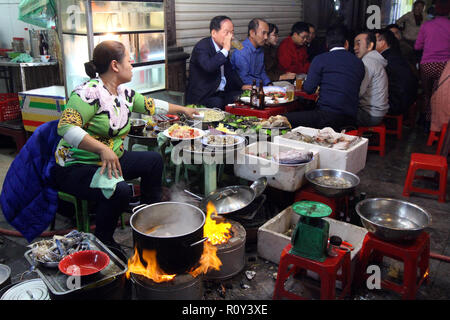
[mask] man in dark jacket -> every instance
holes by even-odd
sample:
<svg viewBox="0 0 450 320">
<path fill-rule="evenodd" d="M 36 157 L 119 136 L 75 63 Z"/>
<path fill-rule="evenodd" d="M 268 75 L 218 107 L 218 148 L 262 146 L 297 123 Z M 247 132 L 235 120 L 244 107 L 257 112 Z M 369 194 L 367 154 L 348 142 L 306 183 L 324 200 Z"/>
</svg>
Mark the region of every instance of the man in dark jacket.
<svg viewBox="0 0 450 320">
<path fill-rule="evenodd" d="M 307 78 L 303 85 L 303 90 L 309 94 L 314 93 L 319 86 L 320 91 L 316 109 L 311 111 L 303 111 L 285 114 L 293 127 L 303 126 L 321 129 L 328 126 L 338 131 L 347 126 L 355 126 L 358 109 L 359 94 L 361 83 L 365 74 L 365 70 L 362 61 L 348 51 L 349 44 L 346 38 L 346 31 L 344 27 L 333 27 L 327 31 L 326 42 L 331 51 L 316 56 L 311 64 Z"/>
<path fill-rule="evenodd" d="M 398 115 L 403 114 L 407 116 L 409 107 L 416 101 L 418 83 L 406 60 L 401 54 L 398 41 L 394 34 L 389 29 L 383 29 L 376 34 L 377 40 L 376 50 L 387 60 L 386 72 L 388 77 L 389 105 L 388 114 Z"/>
<path fill-rule="evenodd" d="M 215 16 L 210 23 L 210 28 L 211 36 L 200 40 L 195 46 L 192 52 L 189 67 L 189 78 L 186 95 L 186 104 L 200 104 L 209 107 L 214 107 L 223 109 L 228 104 L 233 102 L 241 94 L 242 90 L 249 89 L 242 82 L 238 74 L 234 71 L 230 62 L 229 55 L 231 47 L 231 42 L 234 32 L 234 27 L 231 19 L 225 16 Z"/>
</svg>

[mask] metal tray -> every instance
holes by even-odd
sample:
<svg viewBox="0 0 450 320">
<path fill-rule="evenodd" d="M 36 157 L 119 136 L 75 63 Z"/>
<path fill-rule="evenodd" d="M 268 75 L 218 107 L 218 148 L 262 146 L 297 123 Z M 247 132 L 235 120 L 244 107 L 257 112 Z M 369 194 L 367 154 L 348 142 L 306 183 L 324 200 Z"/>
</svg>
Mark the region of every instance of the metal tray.
<svg viewBox="0 0 450 320">
<path fill-rule="evenodd" d="M 92 234 L 86 234 L 90 246 L 92 250 L 97 250 L 102 251 L 108 254 L 110 258 L 110 262 L 109 265 L 94 277 L 85 278 L 83 277 L 79 288 L 69 289 L 67 285 L 68 276 L 60 272 L 58 268 L 50 268 L 40 265 L 41 264 L 36 265 L 34 269 L 47 286 L 50 292 L 56 296 L 60 296 L 73 293 L 86 289 L 100 286 L 121 276 L 124 275 L 127 270 L 127 265 L 123 262 L 102 243 Z M 30 249 L 24 253 L 24 256 L 29 263 L 33 266 L 33 262 Z"/>
</svg>

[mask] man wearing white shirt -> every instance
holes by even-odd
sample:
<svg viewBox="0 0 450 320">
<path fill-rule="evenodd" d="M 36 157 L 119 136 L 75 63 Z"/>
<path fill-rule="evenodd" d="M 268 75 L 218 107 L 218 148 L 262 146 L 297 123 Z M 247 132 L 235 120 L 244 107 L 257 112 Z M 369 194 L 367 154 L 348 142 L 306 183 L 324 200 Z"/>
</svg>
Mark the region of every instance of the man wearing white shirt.
<svg viewBox="0 0 450 320">
<path fill-rule="evenodd" d="M 208 107 L 214 107 L 224 109 L 227 104 L 234 102 L 237 97 L 246 89 L 250 89 L 249 86 L 244 86 L 238 74 L 233 69 L 230 62 L 230 57 L 231 41 L 234 35 L 234 27 L 230 18 L 225 16 L 215 16 L 210 23 L 210 28 L 211 36 L 200 40 L 195 46 L 192 52 L 189 67 L 189 78 L 186 95 L 186 104 L 199 104 Z"/>
</svg>

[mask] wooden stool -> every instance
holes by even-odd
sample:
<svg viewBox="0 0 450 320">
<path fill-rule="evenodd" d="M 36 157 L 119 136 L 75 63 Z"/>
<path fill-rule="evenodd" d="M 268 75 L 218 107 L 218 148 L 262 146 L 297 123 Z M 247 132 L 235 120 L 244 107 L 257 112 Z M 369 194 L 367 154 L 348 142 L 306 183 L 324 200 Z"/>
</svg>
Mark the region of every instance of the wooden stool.
<svg viewBox="0 0 450 320">
<path fill-rule="evenodd" d="M 386 134 L 393 134 L 397 135 L 397 139 L 400 140 L 402 139 L 402 133 L 403 119 L 403 115 L 392 115 L 386 114 L 384 118 L 387 119 L 395 119 L 396 121 L 396 128 L 394 129 L 386 129 Z"/>
<path fill-rule="evenodd" d="M 384 124 L 380 124 L 379 126 L 363 127 L 359 127 L 358 130 L 358 136 L 362 136 L 365 131 L 374 132 L 379 134 L 379 145 L 373 146 L 368 146 L 368 150 L 374 150 L 379 152 L 380 156 L 384 156 L 385 154 L 385 146 L 386 132 L 386 128 Z"/>
<path fill-rule="evenodd" d="M 351 265 L 350 252 L 342 251 L 338 250 L 338 256 L 334 257 L 329 257 L 323 262 L 315 261 L 288 253 L 293 245 L 289 244 L 282 250 L 278 271 L 273 298 L 275 301 L 283 297 L 298 300 L 305 300 L 306 298 L 285 290 L 284 286 L 285 282 L 291 274 L 304 270 L 310 270 L 317 273 L 320 277 L 321 282 L 320 297 L 321 300 L 331 300 L 336 298 L 336 280 L 342 281 L 342 292 L 339 298 L 343 298 L 350 291 L 351 281 Z M 289 271 L 288 268 L 291 264 L 293 266 Z M 342 270 L 340 275 L 337 271 Z"/>
<path fill-rule="evenodd" d="M 372 254 L 376 254 L 380 258 L 386 256 L 398 260 L 403 261 L 404 265 L 403 285 L 399 285 L 387 280 L 381 280 L 381 287 L 398 293 L 402 295 L 402 299 L 414 299 L 418 289 L 424 280 L 428 279 L 429 273 L 430 237 L 426 232 L 422 232 L 418 238 L 411 243 L 394 243 L 386 242 L 376 237 L 371 233 L 366 234 L 360 253 L 360 260 L 357 281 L 360 286 L 367 280 L 366 269 L 370 262 Z M 417 278 L 417 270 L 420 269 L 419 280 Z"/>
<path fill-rule="evenodd" d="M 446 195 L 447 177 L 448 166 L 446 157 L 438 155 L 434 155 L 418 153 L 412 153 L 403 192 L 403 196 L 409 197 L 411 192 L 424 193 L 434 195 L 438 195 L 438 202 L 445 202 Z M 414 187 L 413 184 L 414 179 L 418 179 L 425 178 L 422 176 L 416 176 L 415 173 L 417 169 L 431 170 L 439 173 L 439 188 L 440 189 L 436 190 Z"/>
</svg>

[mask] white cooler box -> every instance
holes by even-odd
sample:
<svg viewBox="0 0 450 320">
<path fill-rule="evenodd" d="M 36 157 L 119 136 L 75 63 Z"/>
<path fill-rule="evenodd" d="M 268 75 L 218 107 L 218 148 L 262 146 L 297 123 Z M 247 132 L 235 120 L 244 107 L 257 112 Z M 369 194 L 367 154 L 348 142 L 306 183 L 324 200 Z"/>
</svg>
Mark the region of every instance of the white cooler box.
<svg viewBox="0 0 450 320">
<path fill-rule="evenodd" d="M 290 243 L 291 239 L 285 233 L 298 222 L 299 215 L 294 212 L 291 205 L 290 206 L 268 221 L 258 229 L 257 238 L 257 252 L 259 256 L 274 263 L 279 264 L 281 253 L 285 246 Z M 367 233 L 367 229 L 330 218 L 323 218 L 330 223 L 329 236 L 334 235 L 339 236 L 342 240 L 352 244 L 354 248 L 351 252 L 351 256 L 352 276 L 359 259 L 359 253 L 362 247 L 363 241 Z M 317 280 L 318 276 L 313 272 L 308 271 L 308 275 Z M 338 289 L 341 286 L 337 285 Z"/>
<path fill-rule="evenodd" d="M 320 156 L 318 168 L 325 169 L 338 169 L 348 171 L 355 174 L 364 169 L 366 161 L 368 146 L 368 139 L 364 138 L 347 150 L 339 150 L 308 143 L 285 138 L 282 136 L 276 136 L 273 141 L 279 144 L 304 148 L 308 150 L 312 149 L 320 151 Z M 291 131 L 300 132 L 310 136 L 316 135 L 319 130 L 317 129 L 306 127 L 297 127 Z"/>
<path fill-rule="evenodd" d="M 251 144 L 241 150 L 237 155 L 236 163 L 234 165 L 234 174 L 239 177 L 252 181 L 262 177 L 267 177 L 268 185 L 274 188 L 285 191 L 293 192 L 299 189 L 306 181 L 305 173 L 318 167 L 319 157 L 319 152 L 316 150 L 307 150 L 303 147 L 287 146 L 264 141 L 260 141 Z M 290 150 L 309 151 L 313 152 L 313 158 L 309 163 L 298 165 L 285 165 L 260 157 L 253 155 L 247 154 L 248 151 L 254 154 L 265 152 L 272 154 L 272 152 L 285 152 Z"/>
</svg>

